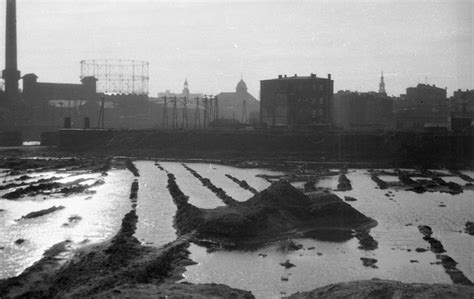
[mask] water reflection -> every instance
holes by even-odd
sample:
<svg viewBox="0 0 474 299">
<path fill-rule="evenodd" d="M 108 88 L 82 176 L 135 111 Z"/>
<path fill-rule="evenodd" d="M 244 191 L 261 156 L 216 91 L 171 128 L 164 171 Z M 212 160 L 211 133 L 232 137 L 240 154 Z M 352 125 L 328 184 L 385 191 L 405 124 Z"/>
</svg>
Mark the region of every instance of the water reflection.
<svg viewBox="0 0 474 299">
<path fill-rule="evenodd" d="M 190 246 L 191 258 L 199 264 L 187 268 L 185 281 L 199 283 L 222 283 L 238 288 L 249 290 L 260 298 L 277 297 L 337 282 L 358 279 L 370 279 L 374 277 L 399 280 L 406 282 L 451 283 L 442 266 L 431 264 L 437 261 L 432 252 L 417 252 L 415 248 L 427 248 L 428 244 L 423 239 L 417 228 L 419 224 L 430 225 L 433 229 L 435 238 L 442 242 L 449 255 L 459 263 L 457 267 L 470 279 L 474 281 L 474 268 L 472 256 L 473 238 L 462 232 L 465 222 L 472 220 L 474 190 L 467 190 L 457 195 L 435 192 L 419 194 L 408 191 L 394 189 L 380 190 L 371 179 L 368 170 L 349 170 L 347 175 L 354 190 L 335 193 L 342 197 L 351 196 L 358 200 L 348 203 L 367 216 L 376 219 L 379 225 L 371 230 L 371 234 L 379 243 L 379 248 L 371 252 L 359 249 L 358 241 L 347 234 L 339 235 L 326 231 L 314 231 L 309 238 L 294 240 L 303 245 L 305 249 L 289 252 L 281 251 L 278 245 L 270 245 L 257 251 L 245 252 L 206 252 L 205 248 L 195 245 Z M 129 192 L 133 177 L 128 170 L 112 170 L 104 178 L 106 184 L 93 188 L 98 192 L 93 195 L 77 195 L 66 197 L 40 196 L 28 197 L 15 201 L 0 199 L 0 235 L 1 259 L 0 278 L 16 275 L 41 257 L 43 251 L 54 244 L 68 239 L 78 242 L 86 239 L 98 241 L 112 236 L 118 229 L 123 215 L 130 209 Z M 135 236 L 144 243 L 160 246 L 175 239 L 176 233 L 172 225 L 176 208 L 168 192 L 166 173 L 158 169 L 152 161 L 137 161 L 136 165 L 140 172 L 137 213 L 139 217 Z M 240 202 L 253 196 L 224 175 L 229 174 L 261 191 L 271 184 L 256 174 L 276 175 L 281 173 L 259 169 L 243 169 L 227 166 L 202 163 L 187 164 Z M 213 208 L 225 204 L 179 163 L 163 162 L 161 166 L 175 175 L 180 188 L 189 197 L 192 204 L 202 208 Z M 61 176 L 64 182 L 79 179 L 97 180 L 97 174 L 76 173 L 69 177 L 64 173 L 45 172 L 27 174 L 35 178 Z M 63 205 L 65 209 L 34 219 L 15 221 L 30 212 L 48 208 L 54 205 Z M 338 175 L 318 180 L 317 187 L 337 189 Z M 377 269 L 362 266 L 361 257 L 375 258 Z M 445 180 L 465 184 L 460 177 L 446 175 Z M 287 270 L 279 264 L 288 260 L 297 266 Z M 399 181 L 397 176 L 379 176 L 387 181 Z M 20 238 L 26 239 L 24 243 L 17 245 L 14 241 Z M 82 217 L 75 222 L 70 221 L 70 216 Z M 9 176 L 6 181 L 16 179 Z M 474 173 L 465 171 L 472 177 Z"/>
<path fill-rule="evenodd" d="M 0 278 L 10 277 L 18 274 L 41 257 L 44 251 L 57 243 L 67 240 L 78 242 L 88 239 L 92 242 L 103 240 L 114 235 L 118 230 L 123 216 L 130 208 L 128 197 L 123 195 L 129 192 L 129 183 L 131 176 L 128 171 L 122 170 L 109 171 L 109 175 L 104 178 L 106 183 L 93 189 L 97 192 L 93 195 L 75 195 L 67 197 L 48 197 L 43 201 L 44 196 L 30 197 L 15 201 L 0 199 L 0 209 L 4 210 L 0 215 L 0 245 L 3 249 L 0 255 Z M 34 219 L 15 221 L 23 216 L 31 212 L 49 208 L 54 205 L 58 206 L 62 205 L 66 208 Z M 69 222 L 69 217 L 77 215 L 82 218 L 73 225 L 63 225 Z M 21 244 L 14 244 L 20 237 L 26 241 Z"/>
<path fill-rule="evenodd" d="M 429 248 L 416 226 L 425 223 L 433 228 L 435 237 L 443 242 L 449 255 L 459 262 L 458 268 L 470 279 L 474 280 L 474 271 L 472 255 L 473 237 L 461 232 L 466 221 L 472 218 L 474 191 L 468 191 L 454 196 L 449 194 L 436 192 L 419 194 L 401 190 L 391 190 L 390 200 L 386 195 L 389 190 L 377 189 L 367 170 L 350 170 L 347 176 L 352 182 L 353 190 L 345 192 L 334 192 L 341 197 L 350 196 L 358 200 L 349 203 L 364 214 L 377 220 L 380 224 L 371 230 L 371 234 L 379 243 L 378 249 L 371 251 L 358 250 L 358 241 L 354 239 L 340 243 L 326 242 L 308 239 L 297 240 L 306 249 L 284 254 L 274 245 L 256 252 L 217 252 L 207 253 L 204 248 L 195 245 L 191 247 L 191 258 L 200 264 L 188 267 L 185 280 L 196 283 L 222 283 L 252 291 L 259 298 L 277 297 L 299 291 L 309 290 L 332 283 L 349 280 L 377 278 L 399 280 L 405 282 L 451 283 L 450 279 L 441 266 L 435 264 L 436 258 L 432 252 L 417 252 L 415 248 Z M 321 180 L 317 183 L 318 187 L 336 189 L 338 177 L 333 176 Z M 368 257 L 377 259 L 377 269 L 363 267 L 360 257 Z M 297 266 L 285 271 L 279 263 L 289 260 Z M 440 203 L 444 203 L 446 207 L 439 207 Z M 399 181 L 396 176 L 393 181 Z"/>
<path fill-rule="evenodd" d="M 142 242 L 149 245 L 161 246 L 176 239 L 176 232 L 173 226 L 173 219 L 176 212 L 176 208 L 170 195 L 167 188 L 167 177 L 166 173 L 160 170 L 151 161 L 137 161 L 135 164 L 140 173 L 139 182 L 139 189 L 137 210 L 138 220 L 135 237 Z"/>
</svg>

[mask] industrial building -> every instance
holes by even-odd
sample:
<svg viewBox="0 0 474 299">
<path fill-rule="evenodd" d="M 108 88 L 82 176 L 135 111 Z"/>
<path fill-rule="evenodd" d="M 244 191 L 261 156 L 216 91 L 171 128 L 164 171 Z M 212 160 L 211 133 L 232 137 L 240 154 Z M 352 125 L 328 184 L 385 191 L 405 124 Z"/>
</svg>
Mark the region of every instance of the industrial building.
<svg viewBox="0 0 474 299">
<path fill-rule="evenodd" d="M 332 124 L 332 109 L 333 89 L 334 83 L 329 73 L 326 79 L 318 77 L 314 74 L 307 76 L 297 76 L 296 74 L 292 77 L 280 75 L 276 79 L 262 80 L 260 84 L 261 88 L 260 119 L 262 123 L 271 126 L 319 126 L 323 125 L 328 126 Z"/>
</svg>

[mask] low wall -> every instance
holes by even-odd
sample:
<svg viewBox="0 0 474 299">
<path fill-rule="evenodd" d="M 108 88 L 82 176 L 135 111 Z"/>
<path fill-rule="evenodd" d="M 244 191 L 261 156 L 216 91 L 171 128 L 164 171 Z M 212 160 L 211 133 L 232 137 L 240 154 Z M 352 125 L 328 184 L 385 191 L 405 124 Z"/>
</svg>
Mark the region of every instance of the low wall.
<svg viewBox="0 0 474 299">
<path fill-rule="evenodd" d="M 59 148 L 70 150 L 83 150 L 102 149 L 113 153 L 129 155 L 139 155 L 145 153 L 155 155 L 197 156 L 211 158 L 213 154 L 221 156 L 226 154 L 230 156 L 257 158 L 289 158 L 324 161 L 362 161 L 381 160 L 398 162 L 403 161 L 413 161 L 423 163 L 448 163 L 452 161 L 474 161 L 474 135 L 416 133 L 400 132 L 373 134 L 368 133 L 300 132 L 248 131 L 179 131 L 141 130 L 129 131 L 107 130 L 61 130 L 59 134 Z"/>
<path fill-rule="evenodd" d="M 7 132 L 0 132 L 0 146 L 21 146 L 23 142 L 22 133 L 18 131 L 9 131 Z"/>
</svg>

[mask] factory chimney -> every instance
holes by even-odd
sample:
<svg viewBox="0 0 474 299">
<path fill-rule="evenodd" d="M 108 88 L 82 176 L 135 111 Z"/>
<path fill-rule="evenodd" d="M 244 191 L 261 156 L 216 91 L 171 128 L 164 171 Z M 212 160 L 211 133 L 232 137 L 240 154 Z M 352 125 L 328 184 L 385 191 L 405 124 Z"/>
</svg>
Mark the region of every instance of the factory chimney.
<svg viewBox="0 0 474 299">
<path fill-rule="evenodd" d="M 5 90 L 6 96 L 9 101 L 17 100 L 19 95 L 19 86 L 18 82 L 20 78 L 20 73 L 17 68 L 17 45 L 16 22 L 16 0 L 6 0 L 6 26 L 5 61 L 5 69 L 2 73 L 2 76 L 5 81 Z"/>
</svg>

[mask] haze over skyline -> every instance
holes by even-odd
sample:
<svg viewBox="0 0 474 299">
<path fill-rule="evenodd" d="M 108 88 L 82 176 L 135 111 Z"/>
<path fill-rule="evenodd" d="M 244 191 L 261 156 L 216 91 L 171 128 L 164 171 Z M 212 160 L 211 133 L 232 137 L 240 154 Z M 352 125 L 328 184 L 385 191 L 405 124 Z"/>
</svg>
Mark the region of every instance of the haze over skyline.
<svg viewBox="0 0 474 299">
<path fill-rule="evenodd" d="M 280 74 L 308 76 L 311 72 L 325 78 L 329 72 L 335 81 L 334 90 L 377 91 L 380 73 L 384 69 L 387 94 L 399 96 L 408 87 L 427 82 L 442 87 L 448 87 L 448 95 L 458 88 L 473 89 L 473 63 L 474 59 L 473 22 L 474 4 L 470 1 L 384 1 L 372 2 L 350 1 L 317 1 L 309 2 L 269 1 L 244 2 L 238 1 L 215 2 L 181 1 L 177 2 L 108 0 L 93 1 L 17 0 L 18 48 L 18 63 L 21 74 L 36 73 L 40 82 L 79 82 L 80 60 L 95 59 L 127 59 L 144 60 L 150 63 L 150 97 L 166 89 L 181 91 L 184 79 L 188 78 L 191 92 L 216 93 L 234 90 L 242 74 L 251 94 L 259 98 L 259 81 L 276 77 Z M 3 45 L 0 58 L 4 67 L 4 30 L 0 30 Z M 0 5 L 3 25 L 5 22 L 5 0 Z"/>
</svg>

